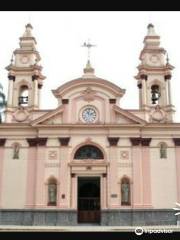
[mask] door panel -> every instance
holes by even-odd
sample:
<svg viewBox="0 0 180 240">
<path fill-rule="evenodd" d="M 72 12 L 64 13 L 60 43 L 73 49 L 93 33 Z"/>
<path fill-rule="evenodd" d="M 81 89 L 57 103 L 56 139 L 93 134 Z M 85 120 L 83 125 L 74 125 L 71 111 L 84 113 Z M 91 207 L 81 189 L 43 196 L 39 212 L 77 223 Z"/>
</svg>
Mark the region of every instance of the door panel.
<svg viewBox="0 0 180 240">
<path fill-rule="evenodd" d="M 78 180 L 78 222 L 83 223 L 99 223 L 100 221 L 100 177 L 88 177 L 90 178 L 83 177 L 79 177 Z"/>
</svg>

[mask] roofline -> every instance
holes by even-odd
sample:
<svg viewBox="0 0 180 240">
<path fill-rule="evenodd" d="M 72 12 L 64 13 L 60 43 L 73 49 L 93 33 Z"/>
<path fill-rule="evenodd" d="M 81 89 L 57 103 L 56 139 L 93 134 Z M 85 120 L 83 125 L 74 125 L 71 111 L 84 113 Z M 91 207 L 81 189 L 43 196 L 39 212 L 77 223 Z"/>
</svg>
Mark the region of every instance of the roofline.
<svg viewBox="0 0 180 240">
<path fill-rule="evenodd" d="M 87 85 L 93 83 L 93 85 L 97 86 L 97 85 L 102 87 L 102 86 L 106 89 L 110 90 L 112 92 L 117 96 L 123 96 L 126 90 L 125 89 L 121 89 L 120 87 L 109 81 L 101 78 L 96 77 L 94 78 L 86 78 L 88 79 L 80 78 L 74 79 L 65 83 L 56 89 L 52 90 L 52 91 L 55 96 L 56 97 L 63 96 L 66 92 L 75 87 L 81 85 Z"/>
</svg>

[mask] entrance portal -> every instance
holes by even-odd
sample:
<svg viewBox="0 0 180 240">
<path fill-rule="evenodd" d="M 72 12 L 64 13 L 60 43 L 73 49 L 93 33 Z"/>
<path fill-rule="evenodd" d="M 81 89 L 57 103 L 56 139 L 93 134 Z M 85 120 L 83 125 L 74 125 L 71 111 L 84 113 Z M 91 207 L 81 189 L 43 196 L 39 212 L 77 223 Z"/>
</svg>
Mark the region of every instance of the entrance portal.
<svg viewBox="0 0 180 240">
<path fill-rule="evenodd" d="M 78 177 L 78 222 L 81 223 L 99 223 L 100 221 L 100 177 Z"/>
</svg>

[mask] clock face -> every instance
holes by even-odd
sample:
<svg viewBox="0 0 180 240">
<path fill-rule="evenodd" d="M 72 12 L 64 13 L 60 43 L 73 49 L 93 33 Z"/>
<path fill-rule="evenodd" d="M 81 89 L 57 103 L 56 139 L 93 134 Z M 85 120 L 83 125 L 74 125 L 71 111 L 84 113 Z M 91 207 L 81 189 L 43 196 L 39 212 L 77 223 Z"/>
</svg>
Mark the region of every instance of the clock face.
<svg viewBox="0 0 180 240">
<path fill-rule="evenodd" d="M 21 59 L 21 62 L 24 64 L 28 63 L 29 59 L 27 56 L 23 56 Z"/>
<path fill-rule="evenodd" d="M 154 64 L 155 65 L 159 64 L 160 60 L 158 56 L 156 55 L 151 55 L 150 59 L 150 63 Z"/>
<path fill-rule="evenodd" d="M 83 110 L 82 115 L 83 120 L 88 123 L 91 123 L 95 121 L 97 115 L 95 110 L 93 110 L 95 109 L 91 107 L 87 107 L 87 108 Z"/>
</svg>

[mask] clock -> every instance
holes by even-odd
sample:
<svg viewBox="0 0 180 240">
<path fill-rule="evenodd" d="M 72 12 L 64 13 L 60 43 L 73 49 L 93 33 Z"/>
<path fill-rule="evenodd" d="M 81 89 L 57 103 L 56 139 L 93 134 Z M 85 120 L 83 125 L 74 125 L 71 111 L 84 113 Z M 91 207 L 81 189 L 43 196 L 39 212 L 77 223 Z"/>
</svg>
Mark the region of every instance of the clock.
<svg viewBox="0 0 180 240">
<path fill-rule="evenodd" d="M 82 112 L 82 119 L 87 123 L 92 123 L 96 120 L 97 116 L 96 110 L 92 107 L 86 107 Z"/>
<path fill-rule="evenodd" d="M 149 59 L 150 63 L 150 64 L 155 65 L 159 65 L 160 64 L 160 60 L 159 56 L 158 56 L 154 54 L 152 55 L 151 55 Z"/>
<path fill-rule="evenodd" d="M 20 59 L 21 63 L 25 64 L 28 63 L 29 59 L 28 56 L 22 56 Z"/>
</svg>

